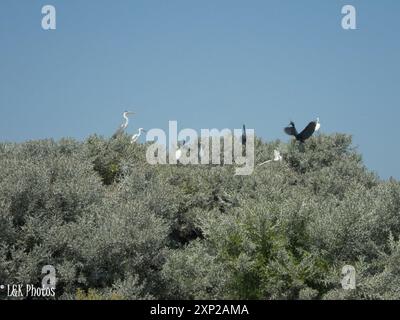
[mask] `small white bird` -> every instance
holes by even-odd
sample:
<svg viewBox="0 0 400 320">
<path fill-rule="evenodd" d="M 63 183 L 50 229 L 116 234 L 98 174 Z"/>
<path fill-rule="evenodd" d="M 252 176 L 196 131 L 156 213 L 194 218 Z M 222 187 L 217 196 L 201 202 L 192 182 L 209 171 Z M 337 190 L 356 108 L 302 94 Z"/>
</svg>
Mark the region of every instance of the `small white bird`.
<svg viewBox="0 0 400 320">
<path fill-rule="evenodd" d="M 282 161 L 283 158 L 282 157 L 279 151 L 278 150 L 274 150 L 274 157 L 273 161 Z"/>
<path fill-rule="evenodd" d="M 138 133 L 134 134 L 131 139 L 131 144 L 135 143 L 140 137 L 142 133 L 142 132 L 146 132 L 147 131 L 142 128 L 139 128 L 138 131 Z"/>
<path fill-rule="evenodd" d="M 321 125 L 319 119 L 319 117 L 317 117 L 316 121 L 315 132 L 316 132 L 320 129 Z"/>
<path fill-rule="evenodd" d="M 184 139 L 181 144 L 180 144 L 178 149 L 176 150 L 175 155 L 176 160 L 179 160 L 181 158 L 183 151 L 186 147 L 185 146 L 186 142 Z"/>
<path fill-rule="evenodd" d="M 268 163 L 273 161 L 275 162 L 279 162 L 283 160 L 282 156 L 278 150 L 274 150 L 274 158 L 270 160 L 268 160 L 262 163 L 258 164 L 258 166 L 260 166 Z"/>
<path fill-rule="evenodd" d="M 179 160 L 182 155 L 182 150 L 181 149 L 177 149 L 175 153 L 176 160 Z"/>
</svg>

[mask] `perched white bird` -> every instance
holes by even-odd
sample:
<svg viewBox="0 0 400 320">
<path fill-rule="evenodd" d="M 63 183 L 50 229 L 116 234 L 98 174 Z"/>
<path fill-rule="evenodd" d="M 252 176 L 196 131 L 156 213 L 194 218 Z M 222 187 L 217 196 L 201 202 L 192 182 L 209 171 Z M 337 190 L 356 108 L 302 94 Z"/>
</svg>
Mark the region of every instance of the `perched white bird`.
<svg viewBox="0 0 400 320">
<path fill-rule="evenodd" d="M 114 134 L 113 134 L 112 138 L 116 138 L 118 136 L 122 134 L 127 127 L 129 123 L 129 120 L 128 115 L 134 114 L 134 112 L 126 111 L 124 112 L 123 113 L 123 118 L 125 119 L 124 124 L 123 122 Z"/>
<path fill-rule="evenodd" d="M 142 128 L 139 128 L 138 131 L 138 133 L 134 134 L 131 139 L 131 144 L 135 143 L 140 137 L 142 133 L 142 132 L 146 132 L 147 131 Z"/>
<path fill-rule="evenodd" d="M 282 157 L 279 151 L 278 150 L 274 150 L 274 157 L 273 161 L 282 161 Z"/>
<path fill-rule="evenodd" d="M 182 154 L 186 147 L 185 146 L 186 142 L 187 141 L 183 140 L 180 145 L 178 143 L 178 148 L 175 153 L 175 157 L 177 161 L 178 160 L 181 158 Z"/>
<path fill-rule="evenodd" d="M 262 163 L 258 164 L 258 166 L 260 166 L 268 163 L 274 161 L 274 162 L 278 162 L 282 161 L 283 158 L 282 157 L 279 151 L 278 150 L 274 150 L 274 158 L 266 161 Z"/>
<path fill-rule="evenodd" d="M 182 150 L 181 149 L 177 149 L 175 153 L 175 156 L 178 161 L 182 155 Z"/>
<path fill-rule="evenodd" d="M 316 122 L 315 132 L 316 132 L 320 129 L 321 125 L 319 119 L 319 117 L 317 117 Z"/>
</svg>

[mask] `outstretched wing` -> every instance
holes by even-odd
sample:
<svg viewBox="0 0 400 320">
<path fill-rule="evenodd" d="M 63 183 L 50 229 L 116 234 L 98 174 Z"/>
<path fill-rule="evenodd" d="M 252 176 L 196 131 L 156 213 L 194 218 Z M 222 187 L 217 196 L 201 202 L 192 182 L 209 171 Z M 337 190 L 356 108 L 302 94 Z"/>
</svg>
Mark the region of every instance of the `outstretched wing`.
<svg viewBox="0 0 400 320">
<path fill-rule="evenodd" d="M 289 127 L 285 127 L 284 130 L 285 133 L 292 136 L 297 136 L 298 133 L 297 132 L 296 128 L 293 126 L 287 126 Z"/>
<path fill-rule="evenodd" d="M 302 141 L 304 141 L 312 136 L 315 131 L 316 125 L 317 124 L 315 121 L 311 121 L 298 136 L 298 139 Z"/>
</svg>

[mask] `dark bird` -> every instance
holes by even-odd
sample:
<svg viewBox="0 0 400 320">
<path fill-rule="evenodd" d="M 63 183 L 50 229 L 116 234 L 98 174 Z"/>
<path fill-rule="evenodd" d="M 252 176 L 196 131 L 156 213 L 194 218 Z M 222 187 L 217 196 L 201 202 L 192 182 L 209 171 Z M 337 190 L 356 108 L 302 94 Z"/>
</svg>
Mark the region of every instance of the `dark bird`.
<svg viewBox="0 0 400 320">
<path fill-rule="evenodd" d="M 243 123 L 242 135 L 242 139 L 241 137 L 242 141 L 242 145 L 245 146 L 247 141 L 246 130 L 245 126 Z"/>
<path fill-rule="evenodd" d="M 247 137 L 245 125 L 243 123 L 242 134 L 241 140 L 242 144 L 242 156 L 246 156 L 246 147 Z"/>
<path fill-rule="evenodd" d="M 312 121 L 299 133 L 298 133 L 296 128 L 294 122 L 290 122 L 289 126 L 284 128 L 285 133 L 287 134 L 295 137 L 298 142 L 299 140 L 302 144 L 303 143 L 314 134 L 314 132 L 318 131 L 320 129 L 320 125 L 319 118 L 317 118 L 316 121 Z"/>
</svg>

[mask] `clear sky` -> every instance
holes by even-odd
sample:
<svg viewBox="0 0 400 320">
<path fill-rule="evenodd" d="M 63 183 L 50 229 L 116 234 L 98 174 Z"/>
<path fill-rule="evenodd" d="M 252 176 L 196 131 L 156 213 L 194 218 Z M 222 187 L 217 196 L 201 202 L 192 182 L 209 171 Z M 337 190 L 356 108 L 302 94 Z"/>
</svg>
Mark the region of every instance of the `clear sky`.
<svg viewBox="0 0 400 320">
<path fill-rule="evenodd" d="M 400 112 L 400 1 L 395 0 L 171 0 L 0 0 L 0 141 L 23 141 L 33 139 L 70 137 L 82 139 L 94 133 L 110 136 L 121 122 L 121 112 L 126 109 L 138 112 L 128 129 L 132 133 L 138 128 L 167 128 L 169 120 L 177 120 L 180 128 L 240 128 L 243 122 L 265 140 L 288 140 L 282 129 L 292 119 L 300 129 L 319 115 L 324 133 L 341 132 L 351 134 L 368 167 L 384 178 L 392 176 L 400 178 L 400 156 L 398 127 Z M 57 12 L 57 30 L 44 32 L 41 27 L 41 7 L 47 4 L 55 5 Z M 357 8 L 357 30 L 344 31 L 341 26 L 341 7 L 347 3 Z"/>
</svg>

